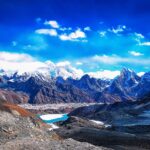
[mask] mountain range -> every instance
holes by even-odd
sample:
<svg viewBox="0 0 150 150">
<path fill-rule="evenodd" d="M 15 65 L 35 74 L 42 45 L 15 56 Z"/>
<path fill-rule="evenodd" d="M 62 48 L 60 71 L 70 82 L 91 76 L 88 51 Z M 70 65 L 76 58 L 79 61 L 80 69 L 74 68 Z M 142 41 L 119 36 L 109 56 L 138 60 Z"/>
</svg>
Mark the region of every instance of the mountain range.
<svg viewBox="0 0 150 150">
<path fill-rule="evenodd" d="M 105 103 L 111 103 L 125 101 L 135 101 L 141 98 L 150 93 L 150 72 L 145 73 L 144 75 L 140 77 L 133 71 L 127 68 L 123 68 L 119 75 L 113 79 L 98 79 L 90 76 L 86 74 L 79 79 L 74 77 L 62 78 L 61 73 L 53 76 L 47 73 L 43 72 L 35 72 L 29 73 L 25 72 L 21 73 L 18 72 L 10 73 L 0 69 L 0 86 L 1 98 L 6 99 L 7 96 L 11 97 L 11 101 L 17 103 L 45 104 L 48 103 L 71 103 L 69 102 L 80 103 L 86 102 L 88 103 L 92 102 Z"/>
</svg>

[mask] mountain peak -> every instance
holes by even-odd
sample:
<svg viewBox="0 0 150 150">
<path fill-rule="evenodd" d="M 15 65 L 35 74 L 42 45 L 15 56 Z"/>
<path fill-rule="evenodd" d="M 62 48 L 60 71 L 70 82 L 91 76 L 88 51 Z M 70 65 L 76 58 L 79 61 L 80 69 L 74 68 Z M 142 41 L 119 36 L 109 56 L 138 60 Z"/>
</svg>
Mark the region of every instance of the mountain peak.
<svg viewBox="0 0 150 150">
<path fill-rule="evenodd" d="M 140 78 L 134 71 L 127 68 L 123 68 L 120 74 L 120 77 L 123 78 L 130 80 L 130 79 L 139 80 Z"/>
<path fill-rule="evenodd" d="M 123 68 L 121 71 L 120 75 L 124 75 L 133 73 L 134 71 L 131 70 L 127 68 Z"/>
<path fill-rule="evenodd" d="M 87 74 L 86 74 L 82 76 L 80 80 L 85 80 L 90 79 L 90 76 Z"/>
</svg>

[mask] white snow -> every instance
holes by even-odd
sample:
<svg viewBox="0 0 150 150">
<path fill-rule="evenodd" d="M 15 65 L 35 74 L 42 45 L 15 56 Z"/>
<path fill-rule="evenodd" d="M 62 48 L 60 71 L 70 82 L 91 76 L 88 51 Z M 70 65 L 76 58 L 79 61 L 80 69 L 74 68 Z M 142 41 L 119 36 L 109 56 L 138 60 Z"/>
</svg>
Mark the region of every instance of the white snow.
<svg viewBox="0 0 150 150">
<path fill-rule="evenodd" d="M 95 120 L 89 120 L 99 125 L 104 125 L 104 122 Z"/>
<path fill-rule="evenodd" d="M 138 76 L 142 77 L 145 73 L 146 72 L 141 72 L 137 73 Z"/>
<path fill-rule="evenodd" d="M 41 115 L 40 117 L 41 119 L 47 121 L 45 120 L 50 120 L 60 118 L 64 116 L 66 114 L 49 114 L 45 115 Z M 53 123 L 47 123 L 52 127 L 48 129 L 51 131 L 55 129 L 58 129 L 60 127 L 58 126 Z"/>
<path fill-rule="evenodd" d="M 50 120 L 60 118 L 61 118 L 66 114 L 45 114 L 47 115 L 42 115 L 39 117 L 43 120 Z"/>
<path fill-rule="evenodd" d="M 11 79 L 8 81 L 13 82 L 14 82 L 14 79 Z"/>
<path fill-rule="evenodd" d="M 94 120 L 89 120 L 93 122 L 93 123 L 97 123 L 96 124 L 104 126 L 106 128 L 110 127 L 111 125 L 103 123 L 105 122 Z"/>
<path fill-rule="evenodd" d="M 48 124 L 51 125 L 51 128 L 48 129 L 51 131 L 55 129 L 56 129 L 60 128 L 56 125 L 52 123 Z"/>
<path fill-rule="evenodd" d="M 107 70 L 103 70 L 101 71 L 91 72 L 87 72 L 87 74 L 91 77 L 97 78 L 100 79 L 108 80 L 113 79 L 119 75 L 120 73 L 121 72 L 117 70 L 113 71 Z"/>
</svg>

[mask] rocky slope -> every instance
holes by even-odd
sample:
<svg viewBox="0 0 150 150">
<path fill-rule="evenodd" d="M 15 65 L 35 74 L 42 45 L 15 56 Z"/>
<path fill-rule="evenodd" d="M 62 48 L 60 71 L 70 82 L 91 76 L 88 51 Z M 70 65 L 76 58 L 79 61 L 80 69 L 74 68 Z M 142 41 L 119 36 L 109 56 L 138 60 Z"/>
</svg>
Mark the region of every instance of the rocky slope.
<svg viewBox="0 0 150 150">
<path fill-rule="evenodd" d="M 88 120 L 84 118 L 80 119 L 82 118 L 72 116 L 69 120 L 66 121 L 61 124 L 61 128 L 59 128 L 56 132 L 60 135 L 65 138 L 72 138 L 79 141 L 91 143 L 95 145 L 99 145 L 113 149 L 118 150 L 145 150 L 150 149 L 150 136 L 145 135 L 133 134 L 126 132 L 122 132 L 110 129 L 102 126 L 95 123 L 95 124 Z"/>
<path fill-rule="evenodd" d="M 9 104 L 4 101 L 0 101 L 0 149 L 7 150 L 13 150 L 11 149 L 19 150 L 23 149 L 24 150 L 35 150 L 33 149 L 44 150 L 49 149 L 54 150 L 58 149 L 63 150 L 68 150 L 66 149 L 73 150 L 87 149 L 92 150 L 103 150 L 107 149 L 107 148 L 95 146 L 85 142 L 81 143 L 76 141 L 72 139 L 66 139 L 66 140 L 57 135 L 54 131 L 51 131 L 48 129 L 52 127 L 50 125 L 46 125 L 43 123 L 33 114 L 16 105 Z"/>
<path fill-rule="evenodd" d="M 142 100 L 140 100 L 132 102 L 129 101 L 125 102 L 117 102 L 113 104 L 96 104 L 94 105 L 81 107 L 76 109 L 70 113 L 70 116 L 78 116 L 87 118 L 97 120 L 103 121 L 107 123 L 111 123 L 111 124 L 116 121 L 121 119 L 122 120 L 136 117 L 141 114 L 145 111 L 149 111 L 150 109 L 150 97 L 148 96 L 147 96 Z"/>
<path fill-rule="evenodd" d="M 0 99 L 7 100 L 9 100 L 7 101 L 15 104 L 17 104 L 22 103 L 20 104 L 27 103 L 28 102 L 29 96 L 27 94 L 20 92 L 15 92 L 11 90 L 0 89 Z"/>
<path fill-rule="evenodd" d="M 59 135 L 63 136 L 65 138 L 72 138 L 79 141 L 85 141 L 91 143 L 95 145 L 100 145 L 111 148 L 121 150 L 134 150 L 138 149 L 143 150 L 150 149 L 150 97 L 150 93 L 143 98 L 133 102 L 131 101 L 118 102 L 113 104 L 99 104 L 88 106 L 84 106 L 76 109 L 69 114 L 70 118 L 66 121 L 61 124 L 61 128 L 57 131 Z M 95 120 L 93 121 L 90 120 Z"/>
<path fill-rule="evenodd" d="M 120 102 L 109 105 L 105 104 L 99 105 L 87 106 L 78 108 L 72 112 L 71 111 L 70 116 L 76 116 L 94 120 L 103 121 L 103 122 L 108 124 L 111 125 L 112 128 L 110 129 L 117 131 L 132 133 L 137 134 L 145 134 L 150 137 L 150 94 L 149 94 L 144 97 L 144 98 L 134 102 Z"/>
<path fill-rule="evenodd" d="M 47 81 L 38 79 L 40 78 L 30 77 L 29 79 L 23 82 L 9 82 L 8 84 L 8 88 L 14 89 L 16 91 L 20 91 L 24 92 L 28 94 L 30 98 L 29 99 L 29 103 L 43 104 L 44 103 L 52 103 L 69 102 L 90 102 L 94 101 L 90 96 L 90 95 L 83 91 L 70 84 L 64 83 L 66 84 L 59 83 L 54 79 L 50 79 Z"/>
</svg>

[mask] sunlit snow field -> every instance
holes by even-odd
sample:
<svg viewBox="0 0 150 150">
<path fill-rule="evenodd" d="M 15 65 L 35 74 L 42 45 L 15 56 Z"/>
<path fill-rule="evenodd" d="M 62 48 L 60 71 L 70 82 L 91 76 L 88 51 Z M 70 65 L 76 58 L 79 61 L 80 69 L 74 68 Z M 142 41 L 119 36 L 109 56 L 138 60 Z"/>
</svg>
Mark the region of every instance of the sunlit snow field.
<svg viewBox="0 0 150 150">
<path fill-rule="evenodd" d="M 44 122 L 49 124 L 50 123 L 56 123 L 60 121 L 64 121 L 68 119 L 68 115 L 66 114 L 48 114 L 44 115 L 41 115 L 40 117 Z"/>
</svg>

